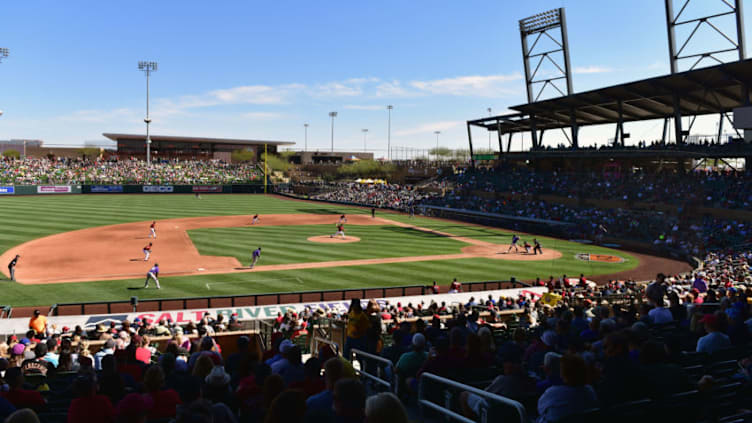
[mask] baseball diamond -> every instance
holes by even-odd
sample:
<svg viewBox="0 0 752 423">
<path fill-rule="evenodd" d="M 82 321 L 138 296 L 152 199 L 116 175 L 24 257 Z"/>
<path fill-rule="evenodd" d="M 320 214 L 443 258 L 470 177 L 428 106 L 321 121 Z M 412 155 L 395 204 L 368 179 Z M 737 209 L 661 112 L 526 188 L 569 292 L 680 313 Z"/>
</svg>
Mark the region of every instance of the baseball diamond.
<svg viewBox="0 0 752 423">
<path fill-rule="evenodd" d="M 591 276 L 646 272 L 639 255 L 618 251 L 623 263 L 584 262 L 573 257 L 584 249 L 581 244 L 538 236 L 545 254 L 506 253 L 512 234 L 508 231 L 464 223 L 391 213 L 372 218 L 369 210 L 291 200 L 275 196 L 214 194 L 197 201 L 192 195 L 113 195 L 66 197 L 17 197 L 4 199 L 2 205 L 8 228 L 0 235 L 1 259 L 8 261 L 17 254 L 23 255 L 16 269 L 17 283 L 4 286 L 4 302 L 19 306 L 53 302 L 127 299 L 154 262 L 159 262 L 161 290 L 138 291 L 141 298 L 152 298 L 200 295 L 208 282 L 216 294 L 226 294 L 369 286 L 398 286 L 456 277 L 471 280 L 515 277 L 521 281 L 561 274 L 585 274 Z M 359 241 L 328 238 L 345 209 L 349 218 L 344 230 Z M 148 240 L 151 221 L 155 221 L 159 232 L 148 263 L 138 252 Z M 249 268 L 249 254 L 260 245 L 264 252 L 254 269 Z M 592 254 L 615 255 L 615 250 L 588 245 Z M 311 237 L 324 237 L 338 242 L 321 244 Z M 260 222 L 250 226 L 252 214 L 260 213 Z M 523 239 L 532 242 L 533 236 L 517 234 Z M 262 282 L 279 278 L 279 283 Z"/>
</svg>

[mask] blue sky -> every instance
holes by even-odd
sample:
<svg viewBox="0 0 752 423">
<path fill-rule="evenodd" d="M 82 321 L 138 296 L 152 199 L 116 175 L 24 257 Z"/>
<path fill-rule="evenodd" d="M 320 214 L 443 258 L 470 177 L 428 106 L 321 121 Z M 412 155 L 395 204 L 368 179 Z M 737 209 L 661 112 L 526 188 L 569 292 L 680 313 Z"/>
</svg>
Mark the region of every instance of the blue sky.
<svg viewBox="0 0 752 423">
<path fill-rule="evenodd" d="M 9 2 L 3 6 L 0 46 L 10 48 L 10 56 L 0 64 L 0 139 L 18 138 L 43 139 L 47 145 L 77 145 L 102 139 L 101 132 L 144 132 L 145 77 L 135 67 L 139 60 L 158 60 L 160 69 L 152 77 L 152 133 L 285 140 L 303 143 L 303 122 L 309 122 L 308 149 L 329 149 L 330 140 L 329 110 L 340 113 L 335 122 L 335 149 L 363 149 L 363 128 L 368 128 L 368 148 L 383 156 L 387 137 L 387 104 L 393 104 L 391 145 L 429 149 L 437 142 L 433 131 L 441 130 L 440 145 L 464 149 L 468 143 L 464 121 L 485 115 L 489 106 L 495 113 L 526 101 L 517 20 L 553 8 L 566 7 L 575 92 L 662 74 L 669 72 L 663 1 L 655 0 L 620 2 L 585 0 L 476 1 L 268 2 L 234 1 L 205 2 L 164 0 L 119 2 L 84 1 L 64 2 Z M 633 140 L 659 137 L 660 122 L 627 126 Z M 685 15 L 724 9 L 722 0 L 693 0 Z M 583 130 L 585 144 L 613 137 L 613 127 Z M 713 132 L 714 122 L 707 119 L 696 124 L 700 131 Z M 487 134 L 474 131 L 476 142 L 487 147 Z M 705 30 L 706 40 L 717 41 L 719 37 Z M 547 140 L 555 143 L 563 137 L 552 134 Z"/>
</svg>

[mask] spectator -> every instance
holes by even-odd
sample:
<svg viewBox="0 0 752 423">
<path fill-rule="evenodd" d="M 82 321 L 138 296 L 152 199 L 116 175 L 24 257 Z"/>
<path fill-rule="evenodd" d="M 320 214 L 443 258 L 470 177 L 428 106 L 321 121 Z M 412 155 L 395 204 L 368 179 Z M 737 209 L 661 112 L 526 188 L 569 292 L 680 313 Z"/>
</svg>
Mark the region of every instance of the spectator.
<svg viewBox="0 0 752 423">
<path fill-rule="evenodd" d="M 36 411 L 42 410 L 46 408 L 46 402 L 42 396 L 38 391 L 23 389 L 24 377 L 21 368 L 13 367 L 6 370 L 4 379 L 10 389 L 6 392 L 0 392 L 0 395 L 10 402 L 16 409 L 30 408 Z"/>
<path fill-rule="evenodd" d="M 406 410 L 404 406 L 396 396 L 390 392 L 385 392 L 371 396 L 366 400 L 365 413 L 367 423 L 407 423 L 409 422 Z"/>
<path fill-rule="evenodd" d="M 45 316 L 38 310 L 34 310 L 33 315 L 30 319 L 28 327 L 35 332 L 34 334 L 43 338 L 47 331 L 47 320 Z"/>
<path fill-rule="evenodd" d="M 146 394 L 154 405 L 148 413 L 148 417 L 150 420 L 167 418 L 176 416 L 176 406 L 182 403 L 178 394 L 173 389 L 164 389 L 165 381 L 165 376 L 161 367 L 157 366 L 151 366 L 146 372 L 144 376 L 144 389 Z"/>
<path fill-rule="evenodd" d="M 102 349 L 95 353 L 93 357 L 94 359 L 94 366 L 97 371 L 102 371 L 102 364 L 101 362 L 103 357 L 107 355 L 114 355 L 115 341 L 112 339 L 108 339 L 105 343 Z"/>
<path fill-rule="evenodd" d="M 575 355 L 566 355 L 560 358 L 560 366 L 561 378 L 564 384 L 551 387 L 545 391 L 538 401 L 538 423 L 557 422 L 567 417 L 599 406 L 596 394 L 592 387 L 586 384 L 586 368 L 584 360 L 580 357 Z"/>
<path fill-rule="evenodd" d="M 326 389 L 320 393 L 309 397 L 306 401 L 307 414 L 312 418 L 319 418 L 323 419 L 331 415 L 333 403 L 334 388 L 337 383 L 343 377 L 344 371 L 343 361 L 337 356 L 326 361 L 324 365 L 324 376 Z"/>
<path fill-rule="evenodd" d="M 12 413 L 5 421 L 5 423 L 41 423 L 36 413 L 31 409 L 26 408 L 24 409 L 20 409 Z"/>
<path fill-rule="evenodd" d="M 368 316 L 363 310 L 359 299 L 352 299 L 347 316 L 347 326 L 346 330 L 347 334 L 344 350 L 344 357 L 349 358 L 351 349 L 355 348 L 364 351 L 366 350 L 365 337 L 370 326 L 370 322 Z"/>
<path fill-rule="evenodd" d="M 337 421 L 343 423 L 362 423 L 365 416 L 366 391 L 362 383 L 356 379 L 342 379 L 335 384 L 333 396 L 334 411 Z"/>
<path fill-rule="evenodd" d="M 124 398 L 118 403 L 115 414 L 116 414 L 116 423 L 146 423 L 149 410 L 154 406 L 149 397 L 136 393 L 131 393 Z"/>
<path fill-rule="evenodd" d="M 420 333 L 415 333 L 412 338 L 412 351 L 402 354 L 396 365 L 396 369 L 399 374 L 405 381 L 409 385 L 412 379 L 416 377 L 417 373 L 426 361 L 428 356 L 425 350 L 425 346 L 426 340 L 424 335 Z"/>
<path fill-rule="evenodd" d="M 718 316 L 715 314 L 705 314 L 699 322 L 703 323 L 707 335 L 706 335 L 698 339 L 697 344 L 696 351 L 711 354 L 720 350 L 732 347 L 729 337 L 720 331 L 720 324 Z"/>
<path fill-rule="evenodd" d="M 98 395 L 95 375 L 87 372 L 79 375 L 76 379 L 74 385 L 77 396 L 72 402 L 68 410 L 68 414 L 67 423 L 85 423 L 94 421 L 105 423 L 114 421 L 114 411 L 113 406 L 109 398 L 104 395 Z"/>
<path fill-rule="evenodd" d="M 281 351 L 283 358 L 275 362 L 271 366 L 272 373 L 281 375 L 284 380 L 287 387 L 288 386 L 293 383 L 302 381 L 305 377 L 300 348 L 295 345 L 288 346 L 286 345 Z"/>
<path fill-rule="evenodd" d="M 202 387 L 202 398 L 210 402 L 213 419 L 213 423 L 235 423 L 236 419 L 232 411 L 228 405 L 231 401 L 230 383 L 231 379 L 230 375 L 226 373 L 223 366 L 216 366 L 206 378 Z"/>
<path fill-rule="evenodd" d="M 304 366 L 304 380 L 290 384 L 289 388 L 301 390 L 305 395 L 308 398 L 323 391 L 326 387 L 324 379 L 321 376 L 321 361 L 315 357 L 310 357 L 306 362 Z"/>
<path fill-rule="evenodd" d="M 266 423 L 303 423 L 306 411 L 306 403 L 304 394 L 301 391 L 293 390 L 281 392 L 273 401 L 264 421 Z"/>
</svg>

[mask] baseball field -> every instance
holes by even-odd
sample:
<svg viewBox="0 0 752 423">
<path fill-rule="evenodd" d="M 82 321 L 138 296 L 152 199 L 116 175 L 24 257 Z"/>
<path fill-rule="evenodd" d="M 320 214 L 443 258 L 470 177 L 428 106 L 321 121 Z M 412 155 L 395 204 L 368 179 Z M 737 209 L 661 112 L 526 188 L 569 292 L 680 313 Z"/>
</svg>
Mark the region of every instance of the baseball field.
<svg viewBox="0 0 752 423">
<path fill-rule="evenodd" d="M 640 256 L 620 251 L 538 236 L 544 255 L 507 252 L 512 232 L 456 222 L 377 211 L 375 220 L 369 211 L 330 204 L 299 201 L 268 195 L 205 195 L 200 200 L 191 195 L 157 194 L 151 195 L 97 195 L 8 197 L 0 199 L 2 268 L 0 304 L 23 306 L 70 302 L 125 300 L 134 294 L 142 298 L 164 298 L 426 284 L 436 279 L 444 288 L 455 277 L 462 282 L 505 279 L 532 280 L 536 277 L 625 274 L 641 266 Z M 161 289 L 142 289 L 147 270 L 159 262 Z M 329 237 L 336 231 L 335 224 L 342 213 L 347 213 L 346 240 Z M 9 282 L 7 264 L 16 253 L 21 255 L 16 268 L 16 282 Z M 262 255 L 255 268 L 249 269 L 251 251 L 262 246 Z M 143 246 L 153 243 L 150 261 L 144 261 Z M 156 221 L 157 239 L 149 239 L 149 223 Z M 533 235 L 521 234 L 520 251 L 524 241 L 533 244 Z M 260 214 L 259 224 L 250 225 L 253 214 Z M 593 260 L 582 260 L 589 253 Z"/>
</svg>

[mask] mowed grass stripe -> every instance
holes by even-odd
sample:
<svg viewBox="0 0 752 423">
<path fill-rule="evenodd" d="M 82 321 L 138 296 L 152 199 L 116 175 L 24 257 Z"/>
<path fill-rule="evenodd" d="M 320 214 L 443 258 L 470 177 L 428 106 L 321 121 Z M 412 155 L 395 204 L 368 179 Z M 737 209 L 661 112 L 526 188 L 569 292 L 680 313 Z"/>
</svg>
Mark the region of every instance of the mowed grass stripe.
<svg viewBox="0 0 752 423">
<path fill-rule="evenodd" d="M 346 225 L 346 233 L 360 238 L 360 242 L 343 244 L 316 243 L 306 240 L 312 236 L 332 234 L 331 225 L 300 225 L 296 226 L 263 226 L 228 228 L 208 228 L 189 231 L 189 235 L 201 254 L 210 255 L 224 254 L 233 256 L 242 261 L 248 259 L 251 250 L 262 245 L 262 258 L 260 264 L 280 264 L 378 258 L 419 256 L 458 253 L 468 244 L 446 237 L 393 226 L 368 226 Z"/>
</svg>

